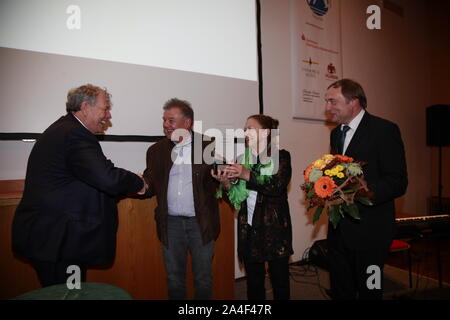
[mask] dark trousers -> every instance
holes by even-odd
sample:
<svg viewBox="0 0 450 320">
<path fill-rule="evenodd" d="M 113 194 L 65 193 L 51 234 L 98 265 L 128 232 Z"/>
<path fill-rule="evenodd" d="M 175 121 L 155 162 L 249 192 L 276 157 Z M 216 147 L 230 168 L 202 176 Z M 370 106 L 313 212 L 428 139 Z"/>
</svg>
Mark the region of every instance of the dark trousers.
<svg viewBox="0 0 450 320">
<path fill-rule="evenodd" d="M 384 264 L 389 248 L 387 247 L 381 247 L 364 250 L 353 250 L 345 247 L 343 244 L 329 244 L 328 254 L 330 273 L 330 281 L 332 298 L 336 300 L 381 300 L 383 296 L 383 272 Z M 378 282 L 380 286 L 373 286 Z"/>
<path fill-rule="evenodd" d="M 272 287 L 274 300 L 286 300 L 290 299 L 290 286 L 288 257 L 276 259 L 268 262 L 268 269 Z M 266 300 L 265 277 L 266 273 L 265 262 L 252 262 L 244 261 L 247 280 L 247 296 L 249 300 Z"/>
<path fill-rule="evenodd" d="M 211 241 L 207 244 L 203 244 L 199 225 L 195 217 L 190 218 L 180 217 L 168 216 L 168 247 L 162 245 L 164 262 L 167 274 L 168 290 L 169 299 L 174 300 L 182 300 L 186 299 L 186 270 L 188 253 L 191 253 L 195 292 L 195 299 L 204 300 L 212 299 L 212 263 L 215 241 Z"/>
<path fill-rule="evenodd" d="M 42 287 L 52 286 L 53 285 L 62 284 L 67 282 L 67 278 L 73 274 L 71 273 L 67 273 L 67 268 L 72 265 L 76 265 L 80 267 L 81 275 L 81 282 L 84 282 L 86 277 L 86 267 L 82 264 L 74 262 L 68 262 L 64 261 L 54 262 L 43 261 L 31 260 L 31 264 L 35 270 Z"/>
</svg>

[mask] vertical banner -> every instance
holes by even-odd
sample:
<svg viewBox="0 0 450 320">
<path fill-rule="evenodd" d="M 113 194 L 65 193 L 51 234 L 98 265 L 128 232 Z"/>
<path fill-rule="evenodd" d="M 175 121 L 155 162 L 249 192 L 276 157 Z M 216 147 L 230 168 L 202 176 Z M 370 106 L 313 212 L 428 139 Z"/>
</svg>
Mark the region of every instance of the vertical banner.
<svg viewBox="0 0 450 320">
<path fill-rule="evenodd" d="M 328 86 L 335 81 L 342 78 L 341 29 L 340 12 L 340 0 L 290 0 L 291 51 L 293 119 L 325 120 L 325 106 L 324 95 Z"/>
</svg>

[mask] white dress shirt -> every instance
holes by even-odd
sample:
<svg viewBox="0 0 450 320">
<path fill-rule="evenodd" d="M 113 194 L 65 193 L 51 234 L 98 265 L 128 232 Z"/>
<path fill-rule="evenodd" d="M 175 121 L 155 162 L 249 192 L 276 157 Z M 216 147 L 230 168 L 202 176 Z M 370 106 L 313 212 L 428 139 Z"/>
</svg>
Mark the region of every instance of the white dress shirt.
<svg viewBox="0 0 450 320">
<path fill-rule="evenodd" d="M 351 128 L 347 131 L 346 135 L 342 154 L 345 155 L 346 150 L 350 143 L 352 138 L 358 127 L 365 113 L 366 112 L 363 108 L 360 112 L 347 126 Z M 346 124 L 341 124 L 340 130 L 341 129 L 342 130 L 344 125 Z"/>
<path fill-rule="evenodd" d="M 176 158 L 170 171 L 167 197 L 168 205 L 168 214 L 175 216 L 186 216 L 191 217 L 195 216 L 195 210 L 193 194 L 192 175 L 192 163 L 191 159 L 192 147 L 192 140 L 191 135 L 186 140 L 175 145 L 172 152 L 176 153 Z"/>
</svg>

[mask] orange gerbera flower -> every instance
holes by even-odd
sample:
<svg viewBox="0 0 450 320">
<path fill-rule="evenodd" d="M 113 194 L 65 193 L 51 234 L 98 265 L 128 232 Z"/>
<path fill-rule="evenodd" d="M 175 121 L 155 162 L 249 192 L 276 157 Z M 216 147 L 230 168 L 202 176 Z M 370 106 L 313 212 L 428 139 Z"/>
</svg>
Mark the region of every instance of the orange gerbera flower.
<svg viewBox="0 0 450 320">
<path fill-rule="evenodd" d="M 305 182 L 309 182 L 309 175 L 310 171 L 313 167 L 313 165 L 311 165 L 307 167 L 304 172 L 304 178 Z"/>
<path fill-rule="evenodd" d="M 330 177 L 324 176 L 315 181 L 314 188 L 316 194 L 321 198 L 326 198 L 332 195 L 335 187 L 336 187 L 336 185 L 333 180 Z"/>
<path fill-rule="evenodd" d="M 334 156 L 344 162 L 353 162 L 354 160 L 353 158 L 342 155 L 337 154 Z"/>
</svg>

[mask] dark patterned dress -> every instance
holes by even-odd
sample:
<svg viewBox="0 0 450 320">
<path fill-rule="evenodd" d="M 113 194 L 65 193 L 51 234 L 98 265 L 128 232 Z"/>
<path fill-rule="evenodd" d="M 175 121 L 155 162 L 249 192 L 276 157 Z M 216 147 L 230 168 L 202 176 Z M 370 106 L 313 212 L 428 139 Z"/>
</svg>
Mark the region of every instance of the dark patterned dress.
<svg viewBox="0 0 450 320">
<path fill-rule="evenodd" d="M 238 214 L 238 255 L 240 261 L 255 262 L 261 262 L 273 260 L 278 258 L 287 257 L 293 254 L 292 243 L 292 228 L 287 193 L 287 189 L 292 174 L 290 154 L 287 150 L 280 150 L 279 155 L 279 168 L 276 174 L 268 181 L 261 185 L 257 183 L 256 176 L 259 172 L 254 172 L 253 170 L 257 171 L 259 166 L 256 164 L 251 172 L 250 179 L 247 183 L 247 189 L 256 191 L 258 192 L 251 226 L 247 222 L 247 204 L 245 200 Z"/>
</svg>

